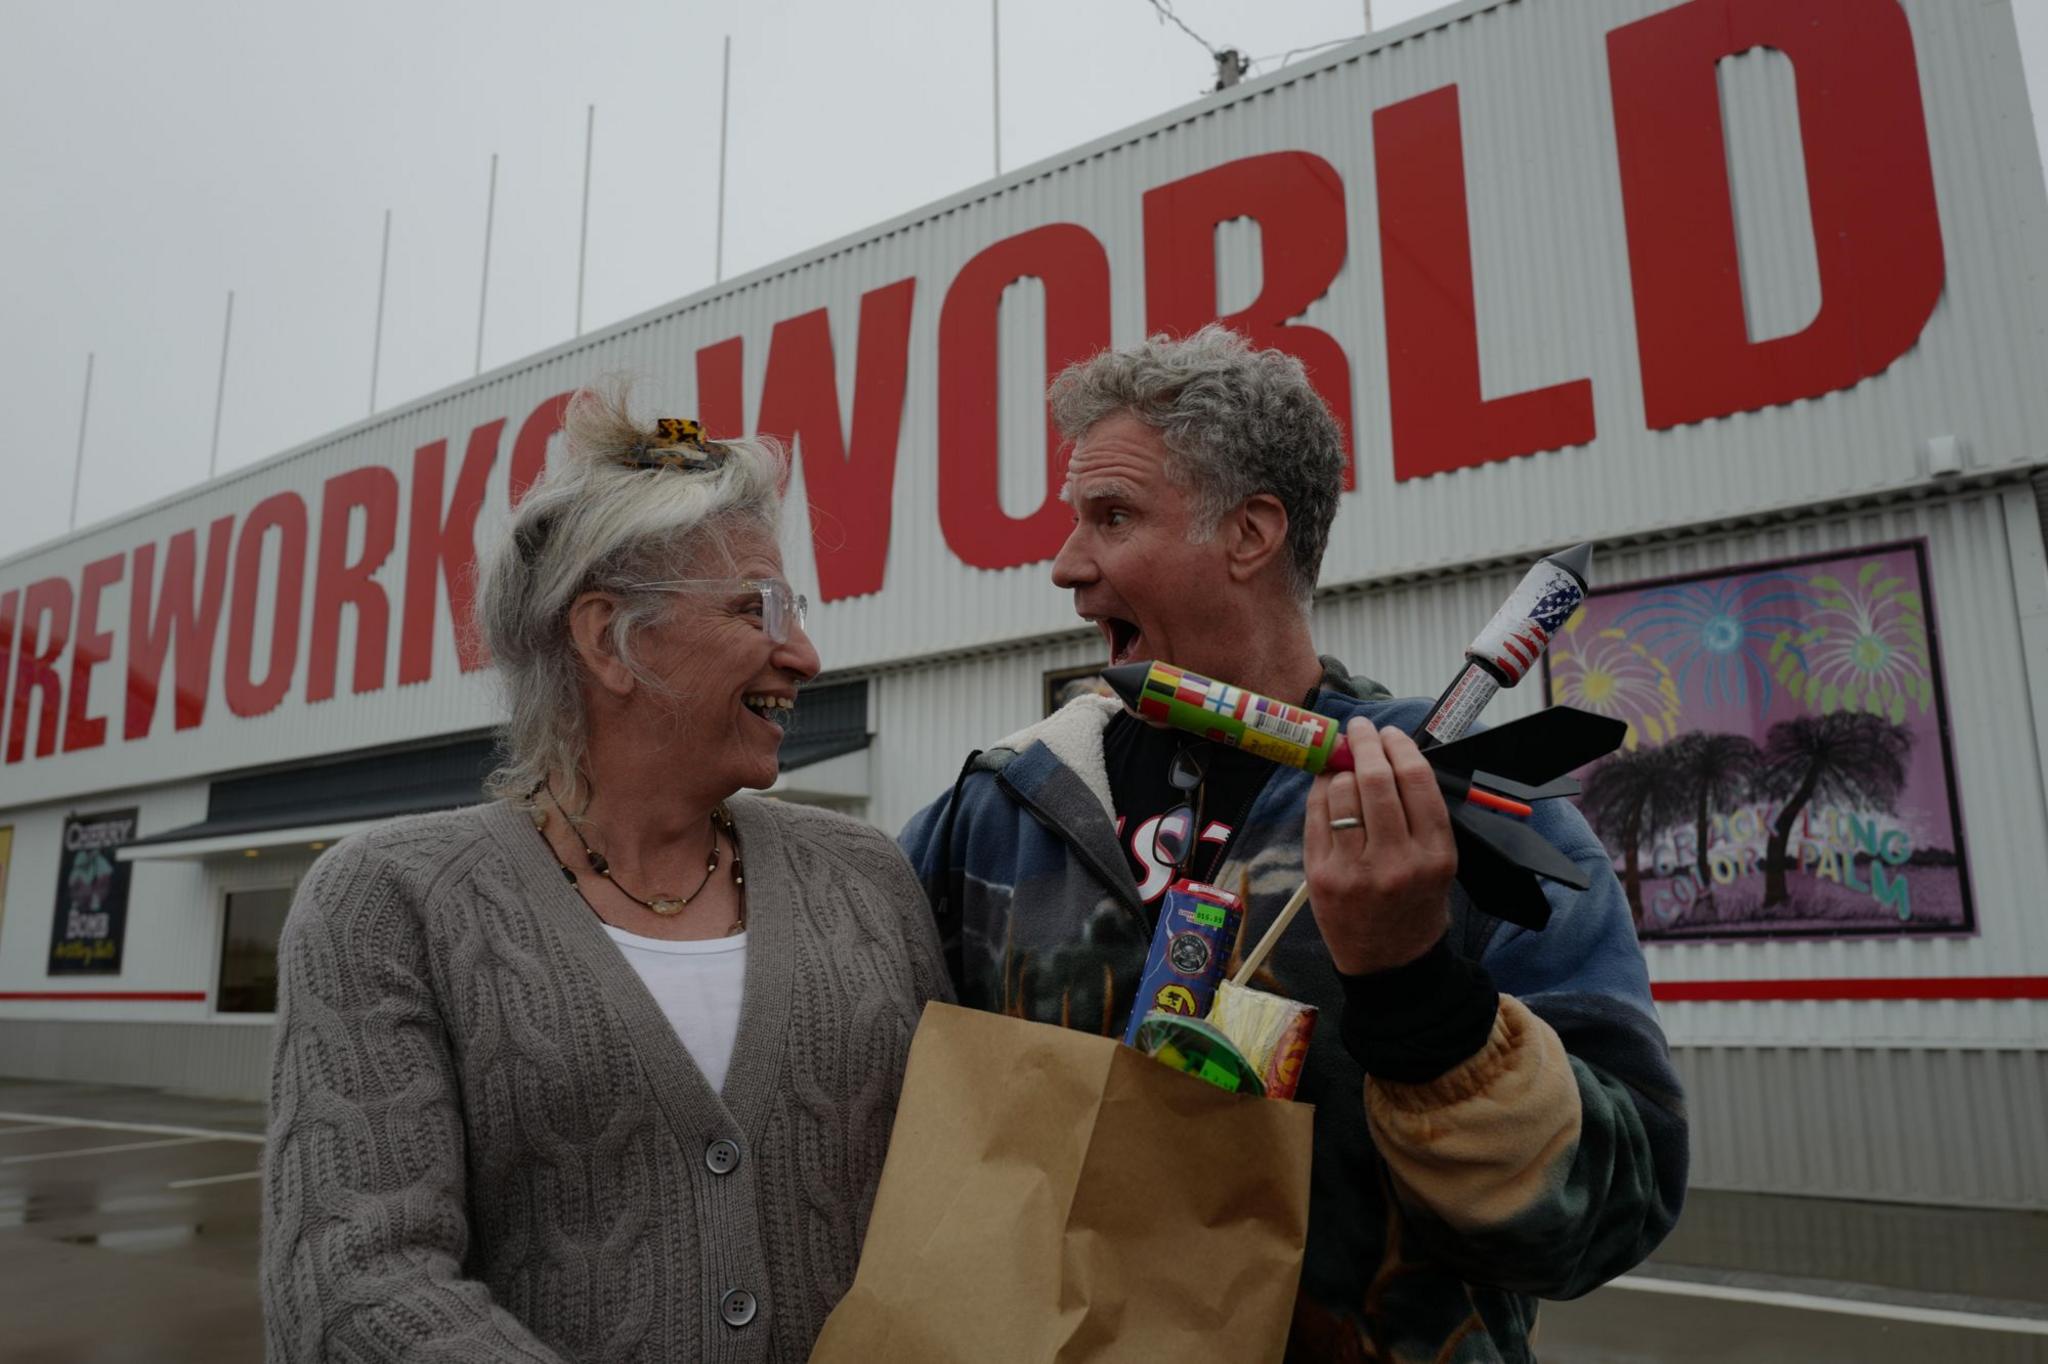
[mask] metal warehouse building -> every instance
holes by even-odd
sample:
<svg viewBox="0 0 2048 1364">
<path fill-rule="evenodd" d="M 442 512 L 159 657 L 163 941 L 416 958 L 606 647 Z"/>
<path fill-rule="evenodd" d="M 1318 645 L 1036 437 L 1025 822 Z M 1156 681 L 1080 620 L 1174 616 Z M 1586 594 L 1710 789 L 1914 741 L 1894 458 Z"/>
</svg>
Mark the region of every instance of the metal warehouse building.
<svg viewBox="0 0 2048 1364">
<path fill-rule="evenodd" d="M 1301 358 L 1351 435 L 1354 460 L 1315 607 L 1319 646 L 1402 693 L 1435 693 L 1527 562 L 1564 543 L 1597 540 L 1596 593 L 1545 675 L 1494 703 L 1495 722 L 1559 698 L 1625 715 L 1633 727 L 1595 818 L 1630 883 L 1664 1020 L 1692 1094 L 1698 1185 L 2048 1208 L 2048 564 L 2042 535 L 2048 483 L 2048 215 L 2009 4 L 1921 0 L 1471 0 L 344 430 L 0 564 L 0 1074 L 147 1084 L 253 1097 L 266 1091 L 275 936 L 292 888 L 322 847 L 388 815 L 474 800 L 496 709 L 488 668 L 464 628 L 474 557 L 545 463 L 567 394 L 604 372 L 631 371 L 664 410 L 793 441 L 796 457 L 785 552 L 829 672 L 808 690 L 778 790 L 895 828 L 946 784 L 967 752 L 1040 716 L 1063 682 L 1104 655 L 1046 573 L 1069 524 L 1041 397 L 1049 373 L 1097 347 L 1220 318 Z M 1700 778 L 1710 748 L 1735 776 Z"/>
</svg>

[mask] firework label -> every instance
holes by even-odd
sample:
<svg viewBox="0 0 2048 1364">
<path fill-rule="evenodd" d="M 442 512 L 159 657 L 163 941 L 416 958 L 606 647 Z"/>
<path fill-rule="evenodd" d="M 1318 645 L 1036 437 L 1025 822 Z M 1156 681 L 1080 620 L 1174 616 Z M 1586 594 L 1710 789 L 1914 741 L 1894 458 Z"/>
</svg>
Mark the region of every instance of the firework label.
<svg viewBox="0 0 2048 1364">
<path fill-rule="evenodd" d="M 1108 669 L 1102 679 L 1143 718 L 1312 773 L 1322 772 L 1342 746 L 1342 734 L 1332 718 L 1184 670 L 1168 662 L 1155 662 Z"/>
<path fill-rule="evenodd" d="M 1124 1041 L 1134 1046 L 1138 1031 L 1146 1016 L 1156 1011 L 1196 1017 L 1206 1014 L 1237 940 L 1243 908 L 1236 896 L 1204 884 L 1183 879 L 1168 890 L 1161 903 L 1158 919 Z"/>
<path fill-rule="evenodd" d="M 1428 718 L 1423 728 L 1424 734 L 1440 743 L 1451 741 L 1465 733 L 1500 689 L 1499 684 L 1481 668 L 1468 666 L 1462 671 Z"/>
<path fill-rule="evenodd" d="M 1488 670 L 1503 687 L 1514 687 L 1541 656 L 1551 638 L 1583 601 L 1586 587 L 1582 564 L 1590 555 L 1589 547 L 1582 546 L 1565 554 L 1547 557 L 1533 566 L 1468 648 L 1465 655 Z M 1571 558 L 1583 550 L 1588 552 L 1575 564 Z"/>
<path fill-rule="evenodd" d="M 118 974 L 121 968 L 131 864 L 115 860 L 114 850 L 134 840 L 138 810 L 130 809 L 68 818 L 65 822 L 52 939 L 47 968 L 50 975 Z"/>
</svg>

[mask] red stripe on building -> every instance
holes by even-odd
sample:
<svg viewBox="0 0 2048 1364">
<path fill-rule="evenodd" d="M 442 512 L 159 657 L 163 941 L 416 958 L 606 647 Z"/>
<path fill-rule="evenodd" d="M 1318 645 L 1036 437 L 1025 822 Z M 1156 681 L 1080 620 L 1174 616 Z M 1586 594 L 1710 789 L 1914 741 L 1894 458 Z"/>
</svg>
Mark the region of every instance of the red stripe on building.
<svg viewBox="0 0 2048 1364">
<path fill-rule="evenodd" d="M 121 992 L 69 991 L 0 991 L 0 1001 L 68 1001 L 91 1002 L 204 1002 L 208 997 L 204 991 L 143 991 Z"/>
<path fill-rule="evenodd" d="M 1928 1000 L 2048 999 L 2048 976 L 1983 976 L 1935 978 L 1850 978 L 1823 980 L 1654 981 L 1651 992 L 1656 1000 L 1672 1002 L 1729 1001 L 1880 1000 L 1895 999 Z"/>
</svg>

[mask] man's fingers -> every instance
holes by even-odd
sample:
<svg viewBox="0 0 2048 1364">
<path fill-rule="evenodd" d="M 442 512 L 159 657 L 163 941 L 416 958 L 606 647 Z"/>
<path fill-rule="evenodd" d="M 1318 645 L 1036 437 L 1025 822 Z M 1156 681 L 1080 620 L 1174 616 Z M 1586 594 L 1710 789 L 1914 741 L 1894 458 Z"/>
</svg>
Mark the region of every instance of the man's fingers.
<svg viewBox="0 0 2048 1364">
<path fill-rule="evenodd" d="M 1353 773 L 1339 772 L 1328 775 L 1328 808 L 1324 827 L 1330 838 L 1330 848 L 1337 854 L 1356 858 L 1366 844 L 1369 827 L 1361 808 L 1360 790 Z"/>
<path fill-rule="evenodd" d="M 1400 793 L 1378 732 L 1369 720 L 1355 717 L 1347 728 L 1347 738 L 1353 758 L 1355 782 L 1368 844 L 1377 843 L 1384 848 L 1396 848 L 1407 840 L 1409 833 Z"/>
<path fill-rule="evenodd" d="M 1382 748 L 1394 776 L 1410 833 L 1429 854 L 1440 855 L 1453 845 L 1448 811 L 1434 769 L 1411 738 L 1397 728 L 1389 727 L 1381 732 Z"/>
<path fill-rule="evenodd" d="M 1329 791 L 1333 775 L 1323 775 L 1313 778 L 1308 795 L 1303 838 L 1305 868 L 1320 866 L 1330 852 L 1329 809 Z"/>
</svg>

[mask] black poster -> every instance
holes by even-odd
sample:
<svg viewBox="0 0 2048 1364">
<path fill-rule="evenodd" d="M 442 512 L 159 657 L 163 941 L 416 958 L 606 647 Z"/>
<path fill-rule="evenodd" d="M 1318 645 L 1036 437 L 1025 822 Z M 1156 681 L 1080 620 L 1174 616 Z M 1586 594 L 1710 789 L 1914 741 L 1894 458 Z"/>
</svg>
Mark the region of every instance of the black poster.
<svg viewBox="0 0 2048 1364">
<path fill-rule="evenodd" d="M 115 860 L 114 850 L 134 840 L 138 811 L 133 808 L 65 819 L 53 933 L 48 965 L 49 975 L 114 975 L 120 972 L 132 864 Z"/>
</svg>

